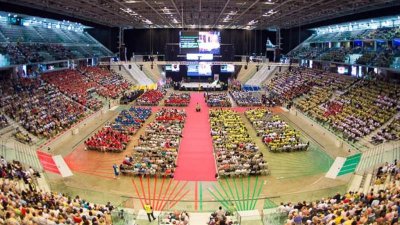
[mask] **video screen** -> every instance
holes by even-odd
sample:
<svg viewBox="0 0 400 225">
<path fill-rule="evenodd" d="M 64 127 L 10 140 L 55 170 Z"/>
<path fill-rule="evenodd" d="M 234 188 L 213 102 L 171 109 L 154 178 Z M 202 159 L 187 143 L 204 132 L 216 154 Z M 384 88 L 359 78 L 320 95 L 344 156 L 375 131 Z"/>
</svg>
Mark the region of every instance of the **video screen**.
<svg viewBox="0 0 400 225">
<path fill-rule="evenodd" d="M 220 32 L 218 31 L 180 31 L 179 44 L 181 54 L 194 53 L 220 54 Z"/>
<path fill-rule="evenodd" d="M 207 54 L 193 53 L 190 53 L 186 54 L 186 59 L 189 60 L 213 60 L 213 54 Z"/>
<path fill-rule="evenodd" d="M 198 63 L 200 64 L 192 64 L 187 66 L 187 76 L 210 76 L 212 75 L 212 71 L 211 64 L 202 62 Z"/>
<path fill-rule="evenodd" d="M 221 65 L 221 73 L 230 73 L 234 72 L 235 68 L 233 64 L 228 64 L 226 65 Z"/>
<path fill-rule="evenodd" d="M 172 71 L 172 65 L 166 65 L 165 67 L 165 71 Z"/>
<path fill-rule="evenodd" d="M 206 32 L 199 32 L 198 47 L 199 45 L 199 53 L 205 53 L 220 54 L 220 32 L 218 31 L 208 31 Z"/>
<path fill-rule="evenodd" d="M 199 45 L 198 41 L 199 35 L 198 31 L 180 31 L 179 43 L 180 51 L 181 54 L 192 53 L 198 53 Z"/>
<path fill-rule="evenodd" d="M 348 68 L 343 66 L 339 66 L 338 69 L 338 73 L 341 74 L 348 74 L 349 73 Z"/>
</svg>

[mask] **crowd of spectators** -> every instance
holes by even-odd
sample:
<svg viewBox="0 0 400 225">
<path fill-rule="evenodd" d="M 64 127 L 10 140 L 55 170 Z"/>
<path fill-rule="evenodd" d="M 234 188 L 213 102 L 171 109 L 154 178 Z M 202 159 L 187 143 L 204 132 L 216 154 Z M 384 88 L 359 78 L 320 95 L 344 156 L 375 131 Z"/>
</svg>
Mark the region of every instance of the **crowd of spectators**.
<svg viewBox="0 0 400 225">
<path fill-rule="evenodd" d="M 131 107 L 129 110 L 123 110 L 117 117 L 113 123 L 108 124 L 95 134 L 87 140 L 84 143 L 87 149 L 90 150 L 117 152 L 120 152 L 126 149 L 127 146 L 131 139 L 131 135 L 135 134 L 137 131 L 151 114 L 151 109 Z"/>
<path fill-rule="evenodd" d="M 111 72 L 106 68 L 94 67 L 83 67 L 79 69 L 83 72 L 83 74 L 100 85 L 95 91 L 101 96 L 109 98 L 116 99 L 124 92 L 130 88 L 130 83 L 123 79 L 122 75 L 115 74 Z"/>
<path fill-rule="evenodd" d="M 0 129 L 4 129 L 3 128 L 8 126 L 9 124 L 7 118 L 2 114 L 0 114 Z"/>
<path fill-rule="evenodd" d="M 381 129 L 377 134 L 372 137 L 371 142 L 375 144 L 379 144 L 384 142 L 387 141 L 396 141 L 400 139 L 400 117 L 398 114 L 387 127 Z"/>
<path fill-rule="evenodd" d="M 27 133 L 23 133 L 18 127 L 15 132 L 14 131 L 13 135 L 17 141 L 21 142 L 22 143 L 30 145 L 33 144 L 32 138 Z"/>
<path fill-rule="evenodd" d="M 184 110 L 165 108 L 163 108 L 156 113 L 155 121 L 148 124 L 145 129 L 145 133 L 139 137 L 138 145 L 134 146 L 135 151 L 133 155 L 127 155 L 120 166 L 120 170 L 122 174 L 130 175 L 159 176 L 173 177 L 176 166 L 176 160 L 182 135 L 186 114 Z"/>
<path fill-rule="evenodd" d="M 79 71 L 75 70 L 62 70 L 64 71 L 59 71 L 42 74 L 42 78 L 47 82 L 52 85 L 56 87 L 63 93 L 75 101 L 95 111 L 99 110 L 102 106 L 101 101 L 91 96 L 91 93 L 93 93 L 98 89 L 100 89 L 100 85 L 86 77 L 82 75 Z"/>
<path fill-rule="evenodd" d="M 188 106 L 190 102 L 190 94 L 186 93 L 170 93 L 164 101 L 164 105 L 167 106 Z"/>
<path fill-rule="evenodd" d="M 232 104 L 229 97 L 227 93 L 223 92 L 224 93 L 213 93 L 205 92 L 205 100 L 208 106 L 211 107 L 231 107 L 232 105 Z"/>
<path fill-rule="evenodd" d="M 210 116 L 211 132 L 217 164 L 218 175 L 222 177 L 227 176 L 236 176 L 243 175 L 247 176 L 252 175 L 264 175 L 269 174 L 267 162 L 264 160 L 263 155 L 258 148 L 249 135 L 247 130 L 240 116 L 234 111 L 229 109 L 225 110 L 221 109 L 217 109 L 209 111 Z"/>
<path fill-rule="evenodd" d="M 159 224 L 162 225 L 171 225 L 169 224 L 178 225 L 189 225 L 189 214 L 185 211 L 180 211 L 176 210 L 173 212 L 167 213 L 166 215 L 162 215 L 162 217 Z"/>
<path fill-rule="evenodd" d="M 273 116 L 271 112 L 266 109 L 260 108 L 258 109 L 250 109 L 245 112 L 246 116 L 252 124 L 255 129 L 257 133 L 257 136 L 261 136 L 263 141 L 271 152 L 282 152 L 303 151 L 307 149 L 310 144 L 303 142 L 300 136 L 300 132 L 296 130 L 290 126 L 283 120 L 277 115 Z"/>
<path fill-rule="evenodd" d="M 10 80 L 5 80 L 0 84 L 0 88 L 2 95 L 0 101 L 0 108 L 2 108 L 5 114 L 17 122 L 29 132 L 36 136 L 40 137 L 49 138 L 54 136 L 64 130 L 70 127 L 79 120 L 84 117 L 85 113 L 84 107 L 75 102 L 68 99 L 54 87 L 44 83 L 38 79 L 20 78 L 22 79 Z"/>
<path fill-rule="evenodd" d="M 111 215 L 111 211 L 115 208 L 109 203 L 105 205 L 94 204 L 86 201 L 78 196 L 72 198 L 63 194 L 54 193 L 37 190 L 34 184 L 35 177 L 40 176 L 33 168 L 24 169 L 19 162 L 8 162 L 1 156 L 0 161 L 0 224 L 15 225 L 25 224 L 52 225 L 57 224 L 108 225 L 112 225 Z M 21 188 L 20 181 L 21 180 L 30 188 Z"/>
<path fill-rule="evenodd" d="M 123 93 L 122 97 L 120 99 L 120 104 L 127 104 L 134 101 L 135 100 L 141 95 L 145 92 L 142 90 L 134 90 L 132 91 L 131 91 Z"/>
<path fill-rule="evenodd" d="M 288 214 L 288 218 L 285 224 L 287 225 L 300 224 L 325 224 L 329 225 L 338 224 L 348 225 L 367 224 L 388 224 L 393 225 L 398 224 L 399 220 L 400 206 L 400 185 L 399 187 L 400 171 L 399 166 L 396 161 L 392 164 L 386 164 L 378 169 L 376 180 L 379 185 L 382 180 L 389 180 L 389 183 L 381 188 L 374 190 L 373 188 L 369 193 L 350 192 L 343 194 L 338 193 L 334 196 L 311 202 L 300 202 L 296 204 L 289 203 L 285 204 L 282 202 L 277 211 Z"/>
<path fill-rule="evenodd" d="M 254 92 L 236 91 L 230 91 L 231 96 L 238 106 L 260 106 L 264 103 L 262 101 L 261 94 L 258 92 Z"/>
<path fill-rule="evenodd" d="M 147 91 L 138 98 L 137 97 L 136 103 L 137 105 L 144 106 L 157 106 L 159 103 L 164 97 L 166 93 L 165 91 L 155 90 L 150 90 L 148 91 Z"/>
<path fill-rule="evenodd" d="M 228 211 L 223 210 L 222 207 L 219 207 L 219 209 L 211 214 L 211 215 L 207 224 L 208 225 L 229 225 L 236 224 L 237 222 L 235 218 L 233 216 L 234 211 L 237 211 L 232 203 L 232 209 L 228 209 Z"/>
</svg>

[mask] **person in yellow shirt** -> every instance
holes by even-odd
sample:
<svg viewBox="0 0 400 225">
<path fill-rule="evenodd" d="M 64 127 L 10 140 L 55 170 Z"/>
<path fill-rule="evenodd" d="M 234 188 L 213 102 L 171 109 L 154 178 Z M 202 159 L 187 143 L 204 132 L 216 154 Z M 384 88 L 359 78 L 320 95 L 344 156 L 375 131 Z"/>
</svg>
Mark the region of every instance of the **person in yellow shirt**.
<svg viewBox="0 0 400 225">
<path fill-rule="evenodd" d="M 150 204 L 149 203 L 145 203 L 144 205 L 144 209 L 148 217 L 150 223 L 152 221 L 151 218 L 152 217 L 154 221 L 155 219 L 156 221 L 156 219 L 153 213 L 153 210 Z"/>
</svg>

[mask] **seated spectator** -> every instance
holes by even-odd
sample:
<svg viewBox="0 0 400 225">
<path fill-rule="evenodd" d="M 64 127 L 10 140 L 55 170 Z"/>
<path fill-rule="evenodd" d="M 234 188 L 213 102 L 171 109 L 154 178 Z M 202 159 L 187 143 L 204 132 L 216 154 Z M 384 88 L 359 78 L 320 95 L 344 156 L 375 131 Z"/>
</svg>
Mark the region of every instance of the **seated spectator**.
<svg viewBox="0 0 400 225">
<path fill-rule="evenodd" d="M 156 106 L 163 98 L 165 94 L 165 91 L 155 90 L 149 90 L 151 91 L 147 91 L 143 94 L 136 100 L 136 104 L 140 106 Z"/>
<path fill-rule="evenodd" d="M 231 102 L 227 94 L 228 93 L 207 93 L 206 91 L 205 95 L 205 99 L 209 107 L 231 107 Z"/>
<path fill-rule="evenodd" d="M 245 126 L 239 115 L 232 110 L 210 110 L 211 135 L 212 137 L 216 158 L 218 174 L 220 176 L 258 175 L 265 174 L 263 175 L 269 174 L 268 165 L 265 161 L 262 154 L 249 135 Z"/>
<path fill-rule="evenodd" d="M 167 106 L 188 106 L 190 102 L 190 94 L 186 93 L 170 93 L 164 101 L 164 105 Z"/>
<path fill-rule="evenodd" d="M 134 146 L 135 153 L 132 155 L 127 155 L 120 166 L 121 173 L 125 175 L 158 176 L 173 177 L 176 166 L 176 160 L 178 153 L 179 146 L 186 114 L 184 110 L 172 109 L 163 108 L 156 113 L 155 121 L 150 123 L 146 126 L 145 133 L 139 137 L 138 145 Z"/>
<path fill-rule="evenodd" d="M 6 118 L 3 114 L 0 114 L 0 129 L 4 129 L 3 128 L 8 126 L 9 124 Z"/>
</svg>

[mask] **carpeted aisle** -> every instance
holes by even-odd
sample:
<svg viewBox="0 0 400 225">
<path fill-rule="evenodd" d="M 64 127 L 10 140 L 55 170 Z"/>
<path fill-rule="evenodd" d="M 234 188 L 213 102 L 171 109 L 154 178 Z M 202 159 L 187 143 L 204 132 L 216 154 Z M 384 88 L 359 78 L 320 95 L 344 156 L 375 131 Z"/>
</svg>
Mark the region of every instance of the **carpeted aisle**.
<svg viewBox="0 0 400 225">
<path fill-rule="evenodd" d="M 181 143 L 178 156 L 178 166 L 175 173 L 175 180 L 196 181 L 216 181 L 215 174 L 216 174 L 215 161 L 213 153 L 212 139 L 210 133 L 210 128 L 208 112 L 209 108 L 207 106 L 203 94 L 205 93 L 191 93 L 191 100 L 189 105 L 186 109 L 187 116 L 183 133 L 183 137 Z M 201 112 L 195 112 L 197 102 L 201 105 Z"/>
</svg>

